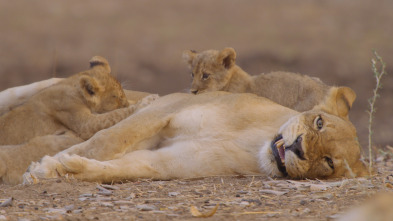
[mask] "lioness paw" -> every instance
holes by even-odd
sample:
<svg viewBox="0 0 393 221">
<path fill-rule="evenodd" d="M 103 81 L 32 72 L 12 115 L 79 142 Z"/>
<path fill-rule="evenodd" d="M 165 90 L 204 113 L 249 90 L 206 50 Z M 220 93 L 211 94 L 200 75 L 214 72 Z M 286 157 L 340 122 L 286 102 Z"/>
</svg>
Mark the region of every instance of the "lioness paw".
<svg viewBox="0 0 393 221">
<path fill-rule="evenodd" d="M 55 157 L 45 156 L 46 157 L 42 158 L 41 162 L 33 162 L 29 167 L 27 171 L 23 176 L 23 183 L 26 184 L 31 184 L 33 179 L 48 178 L 56 178 L 60 176 L 64 175 L 64 170 L 61 165 L 59 161 Z"/>
<path fill-rule="evenodd" d="M 59 159 L 59 160 L 63 167 L 65 173 L 69 173 L 76 174 L 81 173 L 84 169 L 84 165 L 85 167 L 86 163 L 84 163 L 84 159 L 81 157 L 77 155 L 73 155 L 63 154 Z"/>
</svg>

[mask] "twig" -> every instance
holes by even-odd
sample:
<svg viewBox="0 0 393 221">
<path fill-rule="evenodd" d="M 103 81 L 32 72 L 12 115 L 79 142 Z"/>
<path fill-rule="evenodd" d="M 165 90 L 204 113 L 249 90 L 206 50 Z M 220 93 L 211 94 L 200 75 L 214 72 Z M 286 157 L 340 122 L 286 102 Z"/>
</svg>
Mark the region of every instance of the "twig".
<svg viewBox="0 0 393 221">
<path fill-rule="evenodd" d="M 368 111 L 369 115 L 369 120 L 368 129 L 369 135 L 368 139 L 369 143 L 368 142 L 369 158 L 369 173 L 371 177 L 372 169 L 372 165 L 373 161 L 372 156 L 372 126 L 374 115 L 376 111 L 375 105 L 376 101 L 376 100 L 379 96 L 378 91 L 382 87 L 381 83 L 381 79 L 384 74 L 386 74 L 385 69 L 386 65 L 374 49 L 373 53 L 377 60 L 373 59 L 372 60 L 372 70 L 374 74 L 374 76 L 376 80 L 376 86 L 373 91 L 373 97 L 369 99 L 370 111 Z M 380 65 L 380 70 L 378 70 L 378 62 Z"/>
</svg>

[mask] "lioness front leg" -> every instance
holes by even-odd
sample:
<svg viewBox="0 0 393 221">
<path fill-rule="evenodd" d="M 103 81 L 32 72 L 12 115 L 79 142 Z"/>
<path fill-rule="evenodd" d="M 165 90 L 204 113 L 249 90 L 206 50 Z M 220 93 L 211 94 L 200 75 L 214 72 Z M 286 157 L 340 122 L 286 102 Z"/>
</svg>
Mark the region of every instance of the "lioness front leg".
<svg viewBox="0 0 393 221">
<path fill-rule="evenodd" d="M 156 135 L 170 122 L 171 114 L 162 113 L 160 114 L 153 114 L 147 111 L 144 111 L 131 116 L 112 127 L 101 131 L 97 133 L 90 139 L 82 143 L 73 146 L 57 154 L 53 157 L 45 156 L 40 163 L 33 163 L 30 167 L 28 171 L 24 176 L 25 180 L 32 176 L 39 178 L 53 178 L 63 171 L 62 164 L 58 161 L 63 155 L 67 154 L 71 155 L 74 154 L 101 161 L 115 159 L 123 156 L 125 153 L 134 151 L 143 148 L 154 148 L 154 145 L 140 145 L 141 141 L 149 143 L 150 139 L 153 143 Z"/>
<path fill-rule="evenodd" d="M 75 155 L 63 155 L 59 158 L 59 162 L 62 166 L 60 175 L 68 174 L 78 179 L 87 181 L 109 183 L 119 181 L 134 180 L 140 178 L 145 178 L 161 180 L 166 180 L 180 178 L 187 178 L 216 175 L 245 174 L 259 174 L 259 168 L 255 156 L 251 153 L 245 152 L 229 143 L 219 144 L 215 142 L 207 142 L 199 143 L 195 141 L 190 142 L 186 141 L 171 146 L 156 150 L 140 150 L 128 153 L 122 157 L 117 159 L 106 161 L 99 161 Z M 227 152 L 223 152 L 224 147 L 233 147 Z M 200 152 L 201 146 L 210 146 L 205 150 Z"/>
</svg>

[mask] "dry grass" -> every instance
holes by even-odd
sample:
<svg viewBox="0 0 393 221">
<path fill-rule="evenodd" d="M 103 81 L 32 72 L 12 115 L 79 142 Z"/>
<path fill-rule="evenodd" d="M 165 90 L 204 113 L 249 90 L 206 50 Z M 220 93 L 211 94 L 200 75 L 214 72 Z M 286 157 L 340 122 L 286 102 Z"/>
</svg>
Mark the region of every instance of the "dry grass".
<svg viewBox="0 0 393 221">
<path fill-rule="evenodd" d="M 372 152 L 372 136 L 373 132 L 372 128 L 374 117 L 376 110 L 375 106 L 377 98 L 379 97 L 378 90 L 382 88 L 381 78 L 386 74 L 385 68 L 386 70 L 386 65 L 385 63 L 375 50 L 374 53 L 375 58 L 371 60 L 372 62 L 372 70 L 375 78 L 376 84 L 374 89 L 372 98 L 369 99 L 369 106 L 370 110 L 368 111 L 369 117 L 368 131 L 369 133 L 368 139 L 369 161 L 369 172 L 371 176 L 373 163 Z"/>
</svg>

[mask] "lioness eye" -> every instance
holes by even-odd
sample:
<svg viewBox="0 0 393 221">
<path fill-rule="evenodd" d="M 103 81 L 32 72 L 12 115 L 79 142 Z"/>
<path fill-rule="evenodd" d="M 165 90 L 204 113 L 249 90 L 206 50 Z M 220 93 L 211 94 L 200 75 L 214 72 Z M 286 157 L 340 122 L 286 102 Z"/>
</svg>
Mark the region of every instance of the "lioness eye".
<svg viewBox="0 0 393 221">
<path fill-rule="evenodd" d="M 334 169 L 334 164 L 331 158 L 327 157 L 325 157 L 325 159 L 329 166 L 330 167 L 333 169 Z"/>
<path fill-rule="evenodd" d="M 204 73 L 203 72 L 202 79 L 203 80 L 205 80 L 209 78 L 210 74 Z"/>
<path fill-rule="evenodd" d="M 191 77 L 194 78 L 194 73 L 191 73 Z"/>
<path fill-rule="evenodd" d="M 323 126 L 323 121 L 321 117 L 319 115 L 317 119 L 316 118 L 316 123 L 315 123 L 318 130 L 321 130 Z"/>
</svg>

